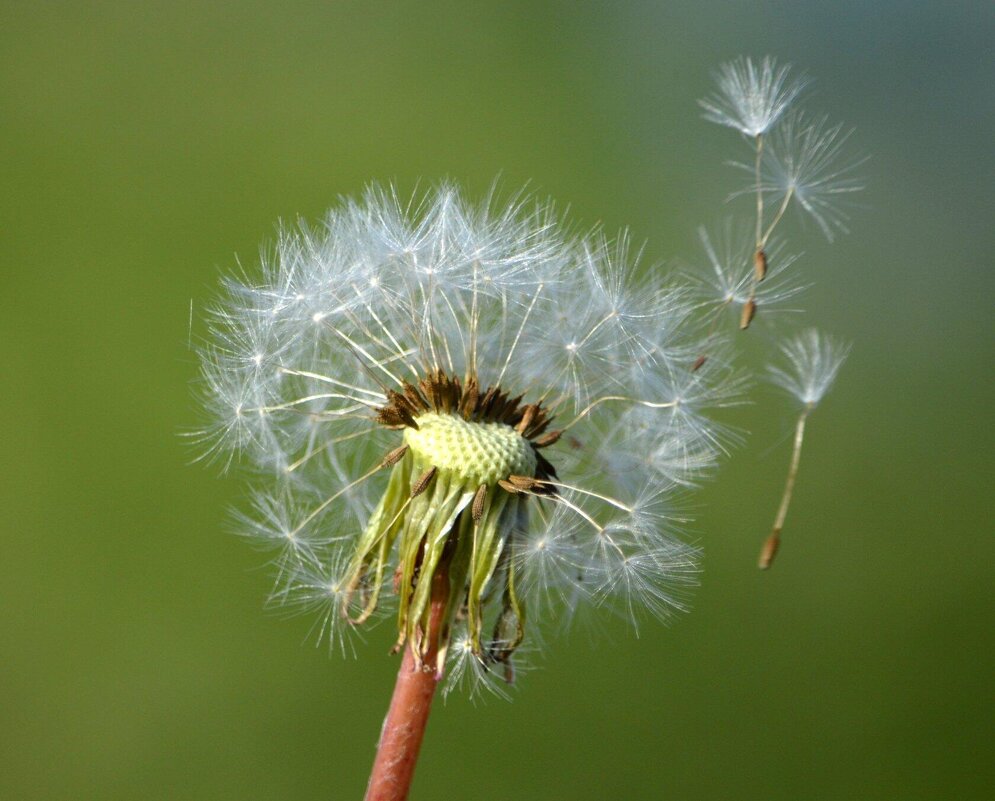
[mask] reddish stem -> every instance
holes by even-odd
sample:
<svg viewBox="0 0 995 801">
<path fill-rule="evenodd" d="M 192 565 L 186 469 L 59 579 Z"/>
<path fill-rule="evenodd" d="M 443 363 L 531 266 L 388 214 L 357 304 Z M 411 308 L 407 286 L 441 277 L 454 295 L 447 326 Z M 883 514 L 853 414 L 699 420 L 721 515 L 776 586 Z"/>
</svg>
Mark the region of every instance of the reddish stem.
<svg viewBox="0 0 995 801">
<path fill-rule="evenodd" d="M 448 569 L 437 569 L 433 578 L 430 618 L 428 637 L 429 646 L 421 665 L 417 665 L 409 643 L 405 648 L 390 707 L 384 722 L 376 756 L 364 801 L 404 801 L 408 795 L 436 687 L 441 676 L 436 674 L 436 658 L 438 651 L 440 629 L 449 594 Z"/>
</svg>

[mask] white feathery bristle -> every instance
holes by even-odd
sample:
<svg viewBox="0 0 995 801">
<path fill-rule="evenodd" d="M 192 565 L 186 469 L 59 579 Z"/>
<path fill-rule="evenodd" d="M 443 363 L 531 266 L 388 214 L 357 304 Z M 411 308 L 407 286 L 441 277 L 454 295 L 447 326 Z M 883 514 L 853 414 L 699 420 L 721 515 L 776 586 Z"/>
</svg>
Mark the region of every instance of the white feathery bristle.
<svg viewBox="0 0 995 801">
<path fill-rule="evenodd" d="M 746 56 L 721 65 L 715 77 L 718 87 L 718 91 L 698 102 L 705 111 L 703 116 L 710 121 L 733 128 L 750 137 L 757 137 L 767 132 L 777 121 L 807 85 L 808 80 L 803 76 L 789 80 L 790 65 L 779 65 L 772 57 L 764 57 L 758 64 Z"/>
<path fill-rule="evenodd" d="M 769 313 L 785 311 L 784 304 L 804 292 L 807 287 L 792 268 L 798 257 L 788 252 L 784 244 L 776 239 L 768 243 L 765 249 L 767 261 L 770 266 L 763 282 L 757 285 L 754 280 L 754 256 L 756 249 L 752 226 L 744 220 L 728 217 L 712 232 L 703 226 L 699 227 L 698 234 L 709 269 L 696 269 L 689 275 L 695 286 L 695 294 L 707 305 L 716 310 L 731 309 L 730 314 L 739 319 L 742 307 L 752 299 L 763 311 L 762 320 L 769 319 Z"/>
<path fill-rule="evenodd" d="M 849 353 L 849 346 L 813 328 L 802 332 L 782 345 L 781 350 L 787 362 L 786 366 L 772 366 L 768 368 L 770 379 L 776 384 L 807 406 L 814 406 L 819 403 L 831 387 L 841 367 Z"/>
<path fill-rule="evenodd" d="M 325 610 L 319 629 L 335 629 L 330 605 L 337 592 L 326 566 L 339 563 L 341 545 L 359 534 L 384 487 L 374 468 L 398 437 L 374 420 L 388 393 L 436 368 L 458 377 L 474 372 L 481 383 L 545 405 L 567 431 L 563 443 L 584 441 L 586 446 L 557 445 L 553 459 L 563 466 L 559 500 L 542 500 L 520 554 L 535 556 L 535 568 L 522 565 L 534 596 L 576 598 L 581 572 L 595 573 L 594 554 L 637 510 L 631 505 L 650 488 L 691 484 L 713 465 L 724 432 L 705 417 L 706 409 L 732 401 L 741 389 L 739 380 L 716 360 L 697 373 L 689 370 L 692 355 L 702 344 L 690 322 L 696 303 L 686 290 L 664 284 L 656 271 L 636 271 L 637 256 L 624 235 L 614 243 L 598 232 L 580 238 L 566 234 L 550 206 L 519 195 L 503 206 L 491 194 L 482 205 L 469 204 L 453 186 L 446 185 L 404 202 L 392 187 L 370 187 L 361 200 L 345 200 L 318 225 L 283 229 L 263 260 L 261 276 L 227 279 L 224 298 L 212 314 L 212 339 L 202 352 L 207 401 L 215 420 L 202 433 L 210 453 L 242 454 L 277 485 L 255 496 L 252 511 L 238 518 L 245 533 L 282 553 L 276 599 Z M 664 525 L 656 536 L 626 542 L 634 557 L 639 543 L 655 558 L 674 539 Z M 643 585 L 614 571 L 602 571 L 601 594 L 612 585 L 628 591 Z M 652 610 L 663 613 L 665 594 L 643 591 Z M 662 569 L 656 578 L 665 586 L 670 574 Z"/>
<path fill-rule="evenodd" d="M 863 183 L 854 173 L 867 159 L 859 157 L 847 159 L 843 150 L 853 131 L 838 124 L 831 125 L 825 117 L 814 118 L 802 112 L 793 112 L 786 117 L 773 133 L 763 153 L 762 188 L 777 203 L 789 193 L 804 212 L 811 216 L 828 240 L 832 241 L 836 232 L 847 233 L 847 216 L 843 207 L 853 194 L 863 190 Z"/>
</svg>

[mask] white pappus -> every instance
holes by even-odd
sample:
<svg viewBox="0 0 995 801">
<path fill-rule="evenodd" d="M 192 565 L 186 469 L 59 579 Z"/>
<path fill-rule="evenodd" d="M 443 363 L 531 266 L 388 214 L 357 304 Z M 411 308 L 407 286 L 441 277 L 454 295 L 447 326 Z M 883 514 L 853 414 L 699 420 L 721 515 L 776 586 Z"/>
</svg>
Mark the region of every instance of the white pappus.
<svg viewBox="0 0 995 801">
<path fill-rule="evenodd" d="M 717 357 L 699 371 L 691 363 L 703 346 L 693 293 L 652 271 L 634 272 L 635 260 L 624 237 L 612 244 L 599 234 L 572 236 L 548 205 L 522 196 L 471 204 L 452 185 L 442 185 L 406 203 L 390 188 L 373 186 L 358 200 L 345 199 L 319 226 L 283 230 L 256 277 L 231 278 L 211 316 L 213 333 L 202 349 L 203 393 L 211 421 L 201 432 L 204 453 L 230 463 L 234 454 L 257 468 L 260 487 L 239 522 L 241 532 L 276 551 L 273 604 L 317 611 L 318 627 L 331 643 L 390 608 L 397 612 L 398 646 L 426 656 L 432 575 L 445 574 L 449 589 L 436 668 L 444 673 L 447 644 L 457 682 L 497 672 L 510 679 L 512 657 L 532 626 L 569 615 L 580 599 L 619 610 L 634 622 L 644 613 L 662 617 L 682 607 L 683 589 L 695 581 L 697 551 L 676 536 L 670 490 L 698 481 L 715 464 L 723 433 L 703 412 L 735 401 L 742 380 Z"/>
</svg>

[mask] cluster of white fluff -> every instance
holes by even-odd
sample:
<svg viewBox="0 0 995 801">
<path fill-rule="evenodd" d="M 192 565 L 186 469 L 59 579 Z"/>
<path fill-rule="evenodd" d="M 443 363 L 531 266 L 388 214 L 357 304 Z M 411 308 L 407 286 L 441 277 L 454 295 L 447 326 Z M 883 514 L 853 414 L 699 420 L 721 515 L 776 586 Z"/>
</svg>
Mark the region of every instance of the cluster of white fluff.
<svg viewBox="0 0 995 801">
<path fill-rule="evenodd" d="M 698 234 L 704 256 L 704 265 L 691 271 L 689 277 L 703 303 L 719 310 L 730 309 L 733 317 L 738 318 L 744 306 L 752 300 L 758 304 L 762 319 L 769 320 L 771 314 L 797 310 L 785 305 L 807 289 L 795 267 L 799 256 L 790 252 L 785 241 L 773 238 L 767 242 L 765 249 L 770 267 L 762 283 L 755 281 L 753 262 L 756 249 L 753 224 L 750 220 L 727 217 L 710 231 L 704 226 L 699 227 Z"/>
<path fill-rule="evenodd" d="M 815 407 L 830 389 L 849 353 L 849 346 L 815 329 L 808 329 L 783 343 L 781 349 L 784 360 L 784 365 L 771 365 L 768 369 L 769 377 L 774 383 L 793 396 L 806 407 Z"/>
<path fill-rule="evenodd" d="M 705 118 L 715 123 L 736 129 L 746 136 L 755 137 L 767 133 L 789 108 L 804 89 L 808 81 L 805 77 L 791 78 L 791 65 L 778 65 L 775 59 L 766 56 L 758 64 L 749 58 L 741 57 L 722 65 L 716 74 L 717 91 L 698 102 L 705 111 Z"/>
<path fill-rule="evenodd" d="M 384 488 L 385 477 L 374 472 L 384 455 L 400 444 L 400 434 L 375 422 L 375 410 L 387 403 L 387 392 L 439 368 L 452 376 L 478 375 L 481 387 L 498 386 L 527 403 L 542 402 L 564 435 L 546 454 L 558 470 L 557 496 L 537 500 L 517 558 L 526 594 L 537 608 L 555 606 L 559 618 L 582 598 L 621 608 L 635 620 L 643 608 L 661 616 L 680 606 L 680 590 L 695 573 L 695 550 L 675 538 L 667 500 L 674 487 L 691 484 L 715 464 L 721 433 L 703 411 L 734 400 L 742 385 L 718 357 L 692 371 L 702 343 L 695 335 L 693 297 L 652 270 L 638 270 L 624 239 L 612 244 L 601 236 L 571 237 L 547 205 L 520 197 L 502 206 L 492 198 L 472 205 L 447 184 L 408 204 L 389 189 L 371 186 L 361 200 L 346 200 L 317 227 L 282 231 L 258 278 L 229 279 L 224 298 L 213 311 L 213 334 L 203 352 L 204 394 L 214 421 L 203 437 L 215 455 L 243 454 L 265 477 L 239 530 L 279 551 L 275 602 L 321 607 L 321 625 L 332 635 L 341 630 L 336 607 L 343 591 L 336 577 Z"/>
</svg>

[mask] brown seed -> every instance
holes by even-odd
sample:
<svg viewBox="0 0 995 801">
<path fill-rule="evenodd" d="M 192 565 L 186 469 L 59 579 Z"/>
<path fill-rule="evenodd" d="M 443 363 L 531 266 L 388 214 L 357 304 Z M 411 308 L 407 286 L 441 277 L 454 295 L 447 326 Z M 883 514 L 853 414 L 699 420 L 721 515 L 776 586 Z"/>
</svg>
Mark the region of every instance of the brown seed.
<svg viewBox="0 0 995 801">
<path fill-rule="evenodd" d="M 424 472 L 416 481 L 412 486 L 411 491 L 411 497 L 413 498 L 421 494 L 427 489 L 437 472 L 437 468 L 434 466 Z"/>
<path fill-rule="evenodd" d="M 462 416 L 468 421 L 472 419 L 476 411 L 479 398 L 479 387 L 475 378 L 471 377 L 467 382 L 466 390 L 464 391 L 461 405 Z"/>
<path fill-rule="evenodd" d="M 381 467 L 389 467 L 395 465 L 401 460 L 408 449 L 408 445 L 405 444 L 389 452 L 383 459 L 381 463 Z"/>
<path fill-rule="evenodd" d="M 404 424 L 406 426 L 418 430 L 419 428 L 414 416 L 407 408 L 402 407 L 398 409 L 398 415 Z"/>
<path fill-rule="evenodd" d="M 509 400 L 506 408 L 503 413 L 503 419 L 500 421 L 508 424 L 512 424 L 516 415 L 523 396 L 521 395 Z"/>
<path fill-rule="evenodd" d="M 767 539 L 764 544 L 758 560 L 758 566 L 762 571 L 770 568 L 778 551 L 780 544 L 780 540 L 779 531 L 775 530 Z"/>
<path fill-rule="evenodd" d="M 759 282 L 763 281 L 766 276 L 768 267 L 767 256 L 763 249 L 758 249 L 754 256 L 754 270 L 755 280 Z"/>
<path fill-rule="evenodd" d="M 387 390 L 388 405 L 379 410 L 379 420 L 393 426 L 395 420 L 406 426 L 418 429 L 415 417 L 419 412 L 405 396 L 393 390 Z"/>
<path fill-rule="evenodd" d="M 483 516 L 487 490 L 487 485 L 482 484 L 478 488 L 474 496 L 471 508 L 471 515 L 474 522 L 479 523 Z"/>
<path fill-rule="evenodd" d="M 520 494 L 520 489 L 510 482 L 503 479 L 499 479 L 497 483 L 499 487 L 500 487 L 510 494 Z"/>
<path fill-rule="evenodd" d="M 491 387 L 486 390 L 484 395 L 478 401 L 477 408 L 482 419 L 488 419 L 492 405 L 498 389 Z"/>
<path fill-rule="evenodd" d="M 562 434 L 562 430 L 555 430 L 546 434 L 533 442 L 533 446 L 536 448 L 544 448 L 553 445 L 558 441 Z"/>
<path fill-rule="evenodd" d="M 549 426 L 552 421 L 552 419 L 540 405 L 536 403 L 536 416 L 533 422 L 524 432 L 523 436 L 531 440 L 537 438 L 543 434 Z"/>
<path fill-rule="evenodd" d="M 534 478 L 526 476 L 511 475 L 507 478 L 509 482 L 518 488 L 524 491 L 530 491 L 538 484 Z"/>
<path fill-rule="evenodd" d="M 437 409 L 438 404 L 435 383 L 430 379 L 420 379 L 419 383 L 422 394 L 426 399 L 431 409 Z"/>
<path fill-rule="evenodd" d="M 396 411 L 393 407 L 387 406 L 377 410 L 377 421 L 381 424 L 388 427 L 399 427 L 404 425 Z"/>
<path fill-rule="evenodd" d="M 524 434 L 529 428 L 534 420 L 538 411 L 538 407 L 533 404 L 525 406 L 522 417 L 515 429 L 520 435 Z"/>
<path fill-rule="evenodd" d="M 405 382 L 403 389 L 405 397 L 415 412 L 423 412 L 428 410 L 428 405 L 418 389 L 418 388 L 409 382 Z"/>
<path fill-rule="evenodd" d="M 744 304 L 741 315 L 740 322 L 740 329 L 743 330 L 747 329 L 754 318 L 757 310 L 757 305 L 755 300 L 751 298 Z"/>
<path fill-rule="evenodd" d="M 695 361 L 692 366 L 691 372 L 695 372 L 703 366 L 707 360 L 707 355 L 700 355 Z"/>
</svg>

